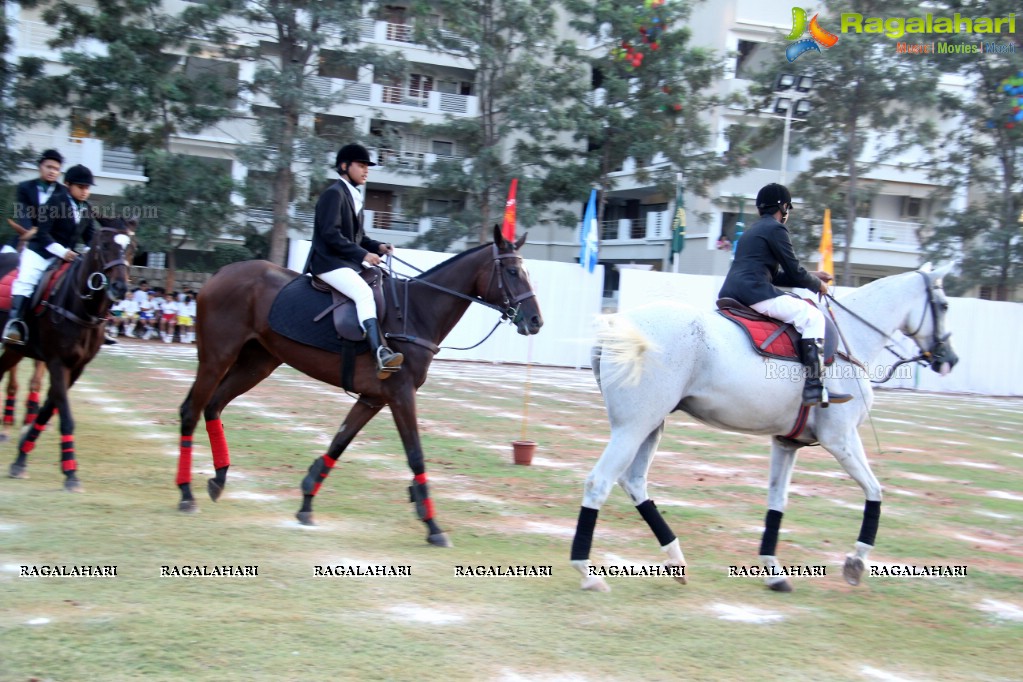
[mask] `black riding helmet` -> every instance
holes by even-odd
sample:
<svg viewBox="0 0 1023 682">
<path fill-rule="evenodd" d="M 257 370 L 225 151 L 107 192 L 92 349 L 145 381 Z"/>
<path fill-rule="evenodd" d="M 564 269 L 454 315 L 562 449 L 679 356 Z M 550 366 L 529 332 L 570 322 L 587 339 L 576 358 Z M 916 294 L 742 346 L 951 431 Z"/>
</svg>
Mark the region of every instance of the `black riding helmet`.
<svg viewBox="0 0 1023 682">
<path fill-rule="evenodd" d="M 338 151 L 335 164 L 335 168 L 339 168 L 342 163 L 348 163 L 357 161 L 365 163 L 369 166 L 376 166 L 377 164 L 371 161 L 368 150 L 363 146 L 356 144 L 350 144 L 344 146 Z"/>
<path fill-rule="evenodd" d="M 95 185 L 93 175 L 90 169 L 83 165 L 79 164 L 68 169 L 65 173 L 64 180 L 66 184 L 90 185 Z"/>
<path fill-rule="evenodd" d="M 767 215 L 772 214 L 781 209 L 783 213 L 787 213 L 791 205 L 792 198 L 788 189 L 783 185 L 776 183 L 770 183 L 762 188 L 758 193 L 756 200 L 756 205 L 760 215 Z"/>
</svg>

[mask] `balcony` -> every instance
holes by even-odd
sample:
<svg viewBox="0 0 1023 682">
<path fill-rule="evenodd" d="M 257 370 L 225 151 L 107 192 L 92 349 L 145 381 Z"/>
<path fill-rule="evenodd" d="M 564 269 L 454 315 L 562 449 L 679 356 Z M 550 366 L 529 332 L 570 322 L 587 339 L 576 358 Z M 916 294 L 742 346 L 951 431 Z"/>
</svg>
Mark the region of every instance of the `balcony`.
<svg viewBox="0 0 1023 682">
<path fill-rule="evenodd" d="M 601 242 L 642 242 L 666 240 L 670 238 L 670 211 L 648 212 L 644 219 L 640 218 L 630 219 L 610 219 L 602 221 L 600 238 Z"/>
<path fill-rule="evenodd" d="M 135 153 L 125 148 L 111 147 L 100 140 L 92 138 L 69 137 L 64 134 L 50 133 L 26 132 L 19 135 L 26 145 L 37 151 L 49 148 L 58 149 L 65 158 L 64 169 L 80 164 L 84 165 L 91 169 L 95 174 L 122 180 L 146 180 Z"/>
<path fill-rule="evenodd" d="M 388 44 L 399 43 L 424 47 L 423 45 L 414 42 L 413 35 L 413 26 L 406 24 L 399 24 L 365 18 L 359 22 L 360 39 L 365 42 L 371 42 Z M 441 33 L 444 38 L 453 40 L 465 50 L 471 49 L 472 45 L 470 41 L 460 38 L 456 34 L 442 29 Z"/>
</svg>

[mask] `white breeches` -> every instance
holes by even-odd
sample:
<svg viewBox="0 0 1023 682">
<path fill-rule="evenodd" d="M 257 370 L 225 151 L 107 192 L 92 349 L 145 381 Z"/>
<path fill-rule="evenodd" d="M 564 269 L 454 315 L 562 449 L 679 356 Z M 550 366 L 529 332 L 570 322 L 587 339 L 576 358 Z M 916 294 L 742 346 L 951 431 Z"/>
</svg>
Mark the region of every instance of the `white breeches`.
<svg viewBox="0 0 1023 682">
<path fill-rule="evenodd" d="M 802 299 L 794 296 L 783 295 L 774 298 L 765 300 L 750 306 L 759 313 L 784 322 L 793 324 L 803 338 L 823 339 L 825 335 L 825 320 L 822 312 Z"/>
<path fill-rule="evenodd" d="M 355 302 L 357 315 L 361 325 L 366 319 L 376 319 L 376 308 L 373 294 L 369 286 L 356 271 L 350 268 L 339 268 L 316 276 Z"/>
<path fill-rule="evenodd" d="M 46 259 L 27 247 L 21 251 L 19 266 L 19 273 L 12 285 L 12 296 L 31 296 L 40 280 L 44 271 L 52 262 L 57 261 L 56 257 Z"/>
</svg>

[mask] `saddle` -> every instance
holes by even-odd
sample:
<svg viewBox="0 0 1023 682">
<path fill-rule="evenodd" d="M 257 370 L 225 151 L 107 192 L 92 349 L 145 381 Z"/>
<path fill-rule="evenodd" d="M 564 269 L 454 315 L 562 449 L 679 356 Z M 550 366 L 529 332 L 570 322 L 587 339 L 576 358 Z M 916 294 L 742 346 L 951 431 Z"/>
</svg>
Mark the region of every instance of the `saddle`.
<svg viewBox="0 0 1023 682">
<path fill-rule="evenodd" d="M 34 292 L 28 309 L 38 314 L 42 313 L 42 303 L 47 300 L 58 286 L 69 269 L 72 263 L 58 259 L 56 263 L 52 264 L 45 270 L 41 279 Z M 19 268 L 15 267 L 0 278 L 0 312 L 9 312 L 12 304 L 12 286 L 19 272 Z"/>
<path fill-rule="evenodd" d="M 272 304 L 269 316 L 270 327 L 277 333 L 294 341 L 335 353 L 342 352 L 342 342 L 355 343 L 363 342 L 365 336 L 356 312 L 355 302 L 313 276 L 302 275 L 295 278 L 280 291 Z M 387 307 L 384 296 L 384 285 L 390 276 L 380 268 L 369 268 L 359 273 L 373 291 L 378 320 L 382 329 L 387 315 Z M 369 349 L 366 344 L 359 352 Z"/>
<path fill-rule="evenodd" d="M 764 315 L 734 299 L 722 298 L 717 301 L 718 313 L 735 323 L 743 330 L 757 353 L 765 357 L 800 362 L 799 345 L 800 335 L 792 324 L 782 322 Z M 837 330 L 833 322 L 825 316 L 826 331 L 824 347 L 825 365 L 833 364 L 837 341 Z M 811 301 L 803 299 L 809 305 L 814 305 Z"/>
</svg>

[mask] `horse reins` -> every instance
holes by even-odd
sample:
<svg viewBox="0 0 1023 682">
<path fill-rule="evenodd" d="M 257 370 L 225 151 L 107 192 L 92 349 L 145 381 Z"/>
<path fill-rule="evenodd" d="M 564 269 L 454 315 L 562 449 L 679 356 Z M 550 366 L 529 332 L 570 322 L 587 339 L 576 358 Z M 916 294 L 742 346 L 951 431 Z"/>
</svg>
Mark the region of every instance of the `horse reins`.
<svg viewBox="0 0 1023 682">
<path fill-rule="evenodd" d="M 892 343 L 886 344 L 884 348 L 897 357 L 899 361 L 889 367 L 883 378 L 879 380 L 871 379 L 871 383 L 882 384 L 890 380 L 898 368 L 905 364 L 915 362 L 926 366 L 934 351 L 943 343 L 945 339 L 939 338 L 937 328 L 937 314 L 930 284 L 925 273 L 917 271 L 925 279 L 925 289 L 927 293 L 928 303 L 924 308 L 920 321 L 914 331 L 907 335 L 914 338 L 922 327 L 928 311 L 932 313 L 934 324 L 932 350 L 921 350 L 920 354 L 914 357 L 906 358 L 893 347 Z M 826 305 L 829 313 L 838 331 L 841 341 L 847 352 L 845 356 L 848 360 L 862 369 L 866 370 L 865 364 L 853 357 L 852 350 L 844 336 L 829 303 L 831 302 L 880 335 L 890 342 L 893 341 L 892 335 L 885 332 L 841 303 L 830 293 L 825 293 L 825 298 L 829 301 Z M 948 337 L 947 333 L 944 338 Z"/>
<path fill-rule="evenodd" d="M 401 277 L 393 271 L 392 259 L 422 274 L 424 271 L 412 264 L 392 254 L 387 254 L 387 268 L 391 276 L 393 300 L 403 324 L 402 334 L 384 334 L 387 338 L 414 343 L 430 350 L 435 353 L 442 349 L 457 350 L 469 350 L 477 347 L 488 339 L 502 322 L 507 321 L 511 324 L 518 319 L 523 301 L 536 295 L 531 289 L 513 298 L 509 298 L 510 289 L 505 280 L 505 274 L 501 262 L 506 259 L 520 257 L 515 253 L 500 253 L 496 244 L 492 244 L 493 266 L 487 288 L 488 293 L 493 286 L 496 274 L 498 290 L 504 292 L 504 299 L 501 305 L 490 303 L 478 297 L 473 297 L 426 280 L 417 278 Z M 423 339 L 407 334 L 407 319 L 401 312 L 401 306 L 398 301 L 394 283 L 398 278 L 404 283 L 404 291 L 405 307 L 408 307 L 409 285 L 414 282 L 420 283 L 470 302 L 479 304 L 497 311 L 501 316 L 490 331 L 476 344 L 466 347 L 439 346 Z"/>
</svg>

